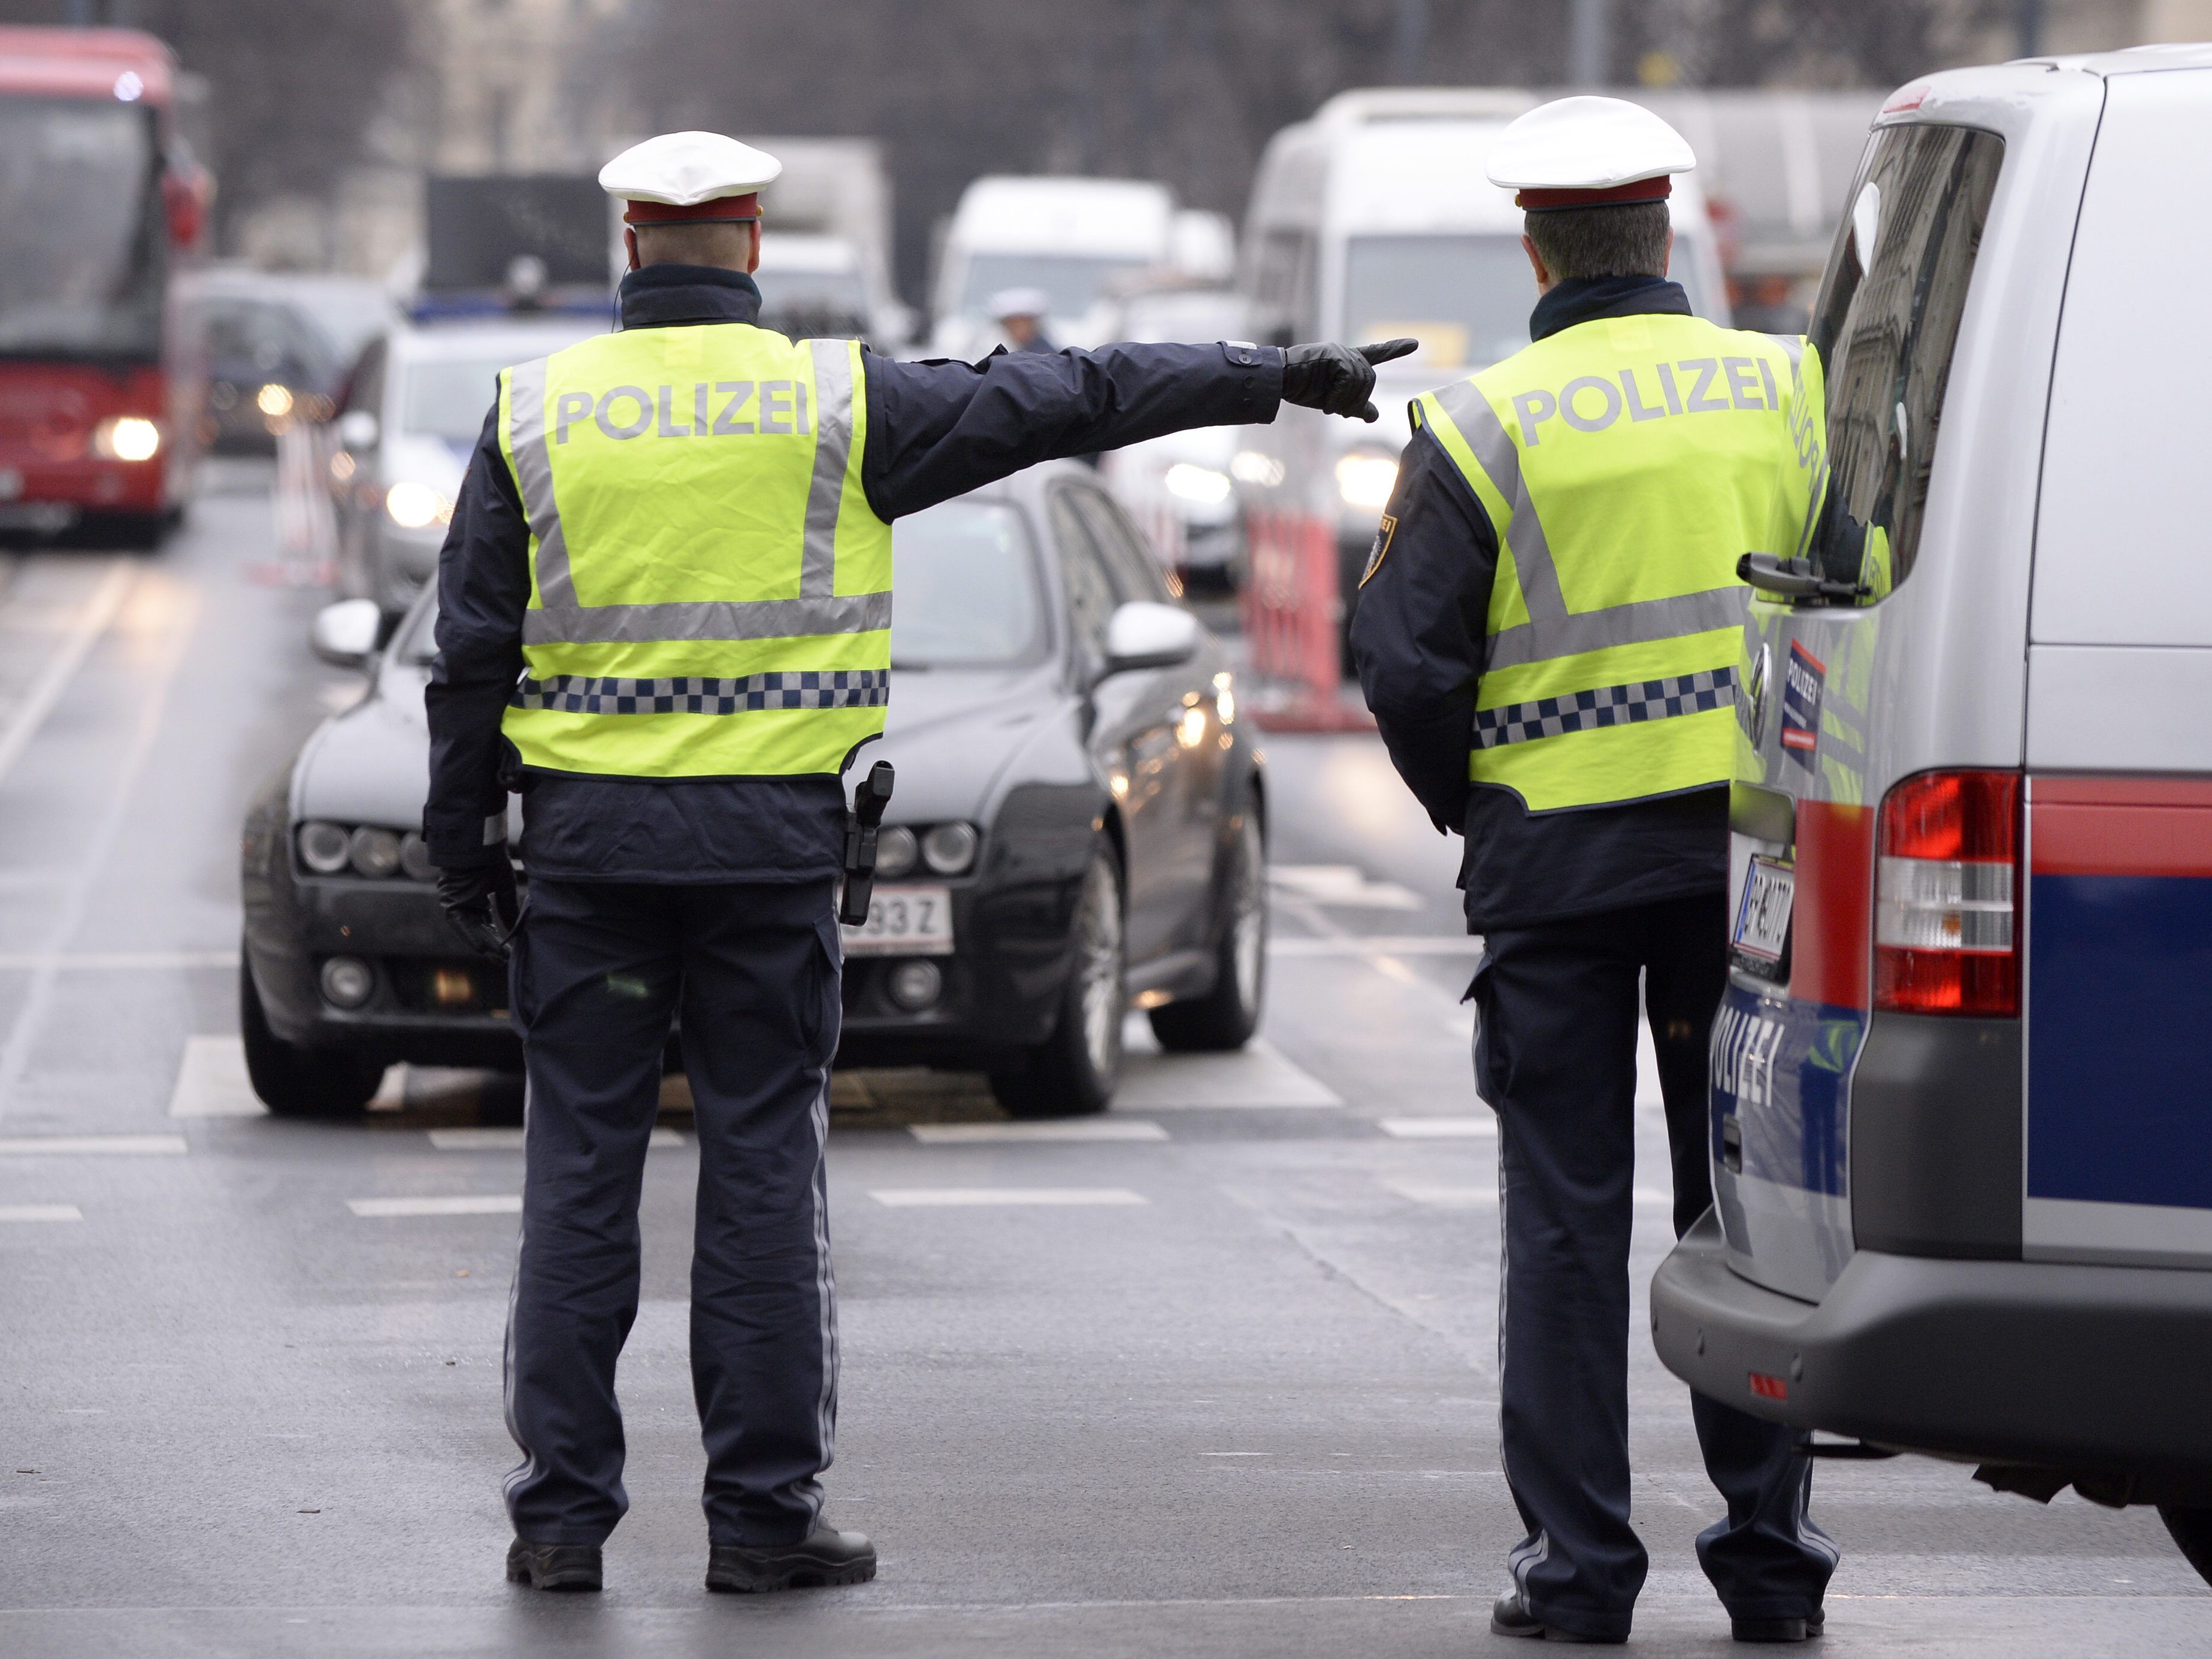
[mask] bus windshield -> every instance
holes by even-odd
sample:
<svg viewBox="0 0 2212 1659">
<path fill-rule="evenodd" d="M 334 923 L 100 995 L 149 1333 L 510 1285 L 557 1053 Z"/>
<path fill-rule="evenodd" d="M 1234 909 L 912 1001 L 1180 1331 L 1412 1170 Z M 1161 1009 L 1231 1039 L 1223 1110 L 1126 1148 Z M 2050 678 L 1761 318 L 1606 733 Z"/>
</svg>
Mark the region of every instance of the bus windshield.
<svg viewBox="0 0 2212 1659">
<path fill-rule="evenodd" d="M 0 355 L 157 357 L 160 352 L 166 241 L 160 203 L 152 111 L 139 104 L 0 94 Z"/>
</svg>

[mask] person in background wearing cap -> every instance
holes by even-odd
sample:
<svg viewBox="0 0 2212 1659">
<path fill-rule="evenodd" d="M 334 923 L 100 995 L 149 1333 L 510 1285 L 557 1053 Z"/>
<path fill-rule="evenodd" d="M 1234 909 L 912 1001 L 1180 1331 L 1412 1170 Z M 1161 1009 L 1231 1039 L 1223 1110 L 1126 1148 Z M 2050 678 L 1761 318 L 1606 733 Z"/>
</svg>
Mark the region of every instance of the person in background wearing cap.
<svg viewBox="0 0 2212 1659">
<path fill-rule="evenodd" d="M 871 1541 L 824 1522 L 820 1474 L 831 1462 L 838 1368 L 823 1170 L 830 1066 L 839 1037 L 841 945 L 835 910 L 848 815 L 841 775 L 883 726 L 890 680 L 890 521 L 1051 458 L 1119 446 L 1196 425 L 1271 421 L 1281 399 L 1372 420 L 1373 365 L 1414 347 L 1153 345 L 995 356 L 979 364 L 896 362 L 838 339 L 795 343 L 757 327 L 758 191 L 780 173 L 775 159 L 725 137 L 687 132 L 651 139 L 611 161 L 600 182 L 625 203 L 632 268 L 619 289 L 621 330 L 503 372 L 441 553 L 425 831 L 447 915 L 478 949 L 511 956 L 510 1002 L 528 1073 L 525 1199 L 504 1367 L 507 1422 L 524 1458 L 507 1480 L 510 1579 L 542 1589 L 598 1589 L 602 1544 L 627 1509 L 615 1366 L 638 1307 L 641 1177 L 674 1012 L 696 1106 L 701 1170 L 691 1284 L 690 1354 L 705 1441 L 709 1589 L 757 1591 L 866 1581 L 876 1570 Z M 523 792 L 526 912 L 505 844 L 508 790 Z"/>
<path fill-rule="evenodd" d="M 1694 166 L 1688 145 L 1657 116 L 1620 100 L 1575 96 L 1525 113 L 1502 135 L 1488 177 L 1517 192 L 1539 296 L 1525 350 L 1413 404 L 1413 433 L 1363 580 L 1351 640 L 1362 684 L 1396 768 L 1441 830 L 1462 832 L 1467 921 L 1486 946 L 1474 978 L 1477 1090 L 1498 1116 L 1504 1264 L 1500 1316 L 1501 1455 L 1526 1531 L 1492 1622 L 1502 1634 L 1624 1641 L 1648 1561 L 1630 1516 L 1626 1382 L 1639 992 L 1657 1054 L 1671 1150 L 1677 1235 L 1710 1207 L 1706 1036 L 1726 982 L 1729 788 L 1745 592 L 1733 573 L 1745 551 L 1795 552 L 1813 487 L 1790 432 L 1799 342 L 1726 330 L 1691 315 L 1683 289 L 1668 280 L 1670 175 Z M 1742 1641 L 1785 1641 L 1817 1634 L 1836 1550 L 1808 1518 L 1810 1468 L 1790 1430 L 1693 1396 L 1695 1429 L 1728 1514 L 1698 1538 L 1698 1556 Z"/>
<path fill-rule="evenodd" d="M 1034 288 L 1012 288 L 992 295 L 988 307 L 992 320 L 1008 349 L 1017 352 L 1057 352 L 1060 349 L 1046 331 L 1045 321 L 1049 307 L 1048 297 L 1041 290 Z"/>
</svg>

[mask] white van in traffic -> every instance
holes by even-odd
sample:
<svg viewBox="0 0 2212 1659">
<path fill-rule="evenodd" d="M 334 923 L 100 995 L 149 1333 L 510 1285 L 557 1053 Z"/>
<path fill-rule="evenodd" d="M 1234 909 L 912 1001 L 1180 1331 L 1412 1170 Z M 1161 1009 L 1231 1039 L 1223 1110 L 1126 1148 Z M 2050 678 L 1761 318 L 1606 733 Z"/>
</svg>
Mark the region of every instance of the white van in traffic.
<svg viewBox="0 0 2212 1659">
<path fill-rule="evenodd" d="M 1049 301 L 1047 330 L 1056 344 L 1089 347 L 1103 343 L 1111 283 L 1168 264 L 1175 245 L 1176 204 L 1167 187 L 1153 182 L 1084 178 L 993 176 L 976 179 L 964 190 L 941 246 L 934 288 L 932 348 L 941 356 L 969 356 L 990 333 L 989 301 L 994 295 L 1012 289 L 1039 289 Z"/>
<path fill-rule="evenodd" d="M 1259 532 L 1276 538 L 1310 536 L 1317 523 L 1338 548 L 1338 596 L 1347 605 L 1395 479 L 1395 459 L 1411 434 L 1405 407 L 1413 396 L 1485 368 L 1526 345 L 1535 286 L 1520 245 L 1524 216 L 1485 175 L 1488 154 L 1505 125 L 1539 100 L 1518 89 L 1397 88 L 1346 92 L 1331 99 L 1310 119 L 1275 134 L 1259 164 L 1246 221 L 1241 279 L 1259 340 L 1275 344 L 1327 339 L 1360 343 L 1410 335 L 1423 342 L 1420 354 L 1382 368 L 1375 401 L 1383 418 L 1371 428 L 1287 407 L 1272 427 L 1250 428 L 1238 473 Z M 1671 202 L 1675 238 L 1670 275 L 1684 286 L 1696 313 L 1727 325 L 1730 316 L 1711 221 L 1693 173 L 1678 177 Z"/>
<path fill-rule="evenodd" d="M 1661 1267 L 1650 1298 L 1659 1355 L 1699 1392 L 1772 1419 L 1978 1464 L 1990 1485 L 2046 1498 L 2067 1485 L 2104 1504 L 2154 1503 L 2200 1572 L 2212 1570 L 2212 568 L 2203 556 L 2212 340 L 2179 297 L 2212 256 L 2212 46 L 2027 62 L 1936 75 L 1893 96 L 1874 127 L 1814 309 L 1802 370 L 1825 380 L 1825 436 L 1807 422 L 1807 455 L 1826 463 L 1826 506 L 1802 549 L 1749 550 L 1743 572 L 1754 587 L 1739 681 L 1731 980 L 1711 1040 L 1715 1206 Z"/>
</svg>

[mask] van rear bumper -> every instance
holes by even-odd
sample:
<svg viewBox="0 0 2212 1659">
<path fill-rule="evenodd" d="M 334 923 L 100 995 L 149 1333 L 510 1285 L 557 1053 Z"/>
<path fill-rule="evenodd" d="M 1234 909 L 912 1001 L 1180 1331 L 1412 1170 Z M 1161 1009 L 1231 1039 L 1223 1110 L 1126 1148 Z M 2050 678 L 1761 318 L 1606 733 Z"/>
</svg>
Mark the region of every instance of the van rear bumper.
<svg viewBox="0 0 2212 1659">
<path fill-rule="evenodd" d="M 1655 1345 L 1663 1364 L 1699 1392 L 1767 1419 L 1854 1437 L 1878 1445 L 1983 1462 L 2166 1477 L 2190 1486 L 2212 1480 L 2212 1414 L 2203 1408 L 2202 1380 L 2212 1369 L 2212 1271 L 1911 1257 L 1859 1249 L 1818 1304 L 1752 1285 L 1729 1267 L 1718 1218 L 1710 1210 L 1659 1267 L 1650 1297 Z"/>
</svg>

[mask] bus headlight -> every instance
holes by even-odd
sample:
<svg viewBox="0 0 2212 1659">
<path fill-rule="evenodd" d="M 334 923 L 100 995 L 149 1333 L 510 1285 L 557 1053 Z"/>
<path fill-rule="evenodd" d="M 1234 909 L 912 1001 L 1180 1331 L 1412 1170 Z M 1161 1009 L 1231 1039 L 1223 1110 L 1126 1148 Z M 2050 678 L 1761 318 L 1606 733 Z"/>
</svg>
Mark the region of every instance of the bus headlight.
<svg viewBox="0 0 2212 1659">
<path fill-rule="evenodd" d="M 441 492 L 428 485 L 409 479 L 393 483 L 386 494 L 385 509 L 394 524 L 405 530 L 420 530 L 434 524 L 443 525 L 450 522 L 454 503 Z"/>
<path fill-rule="evenodd" d="M 1340 495 L 1347 506 L 1364 509 L 1379 510 L 1387 505 L 1396 483 L 1398 463 L 1389 456 L 1369 453 L 1352 453 L 1341 457 L 1336 464 L 1335 475 Z"/>
<path fill-rule="evenodd" d="M 161 430 L 154 421 L 140 416 L 127 416 L 106 419 L 94 427 L 91 441 L 95 453 L 106 459 L 130 462 L 141 462 L 152 459 L 161 448 Z"/>
</svg>

